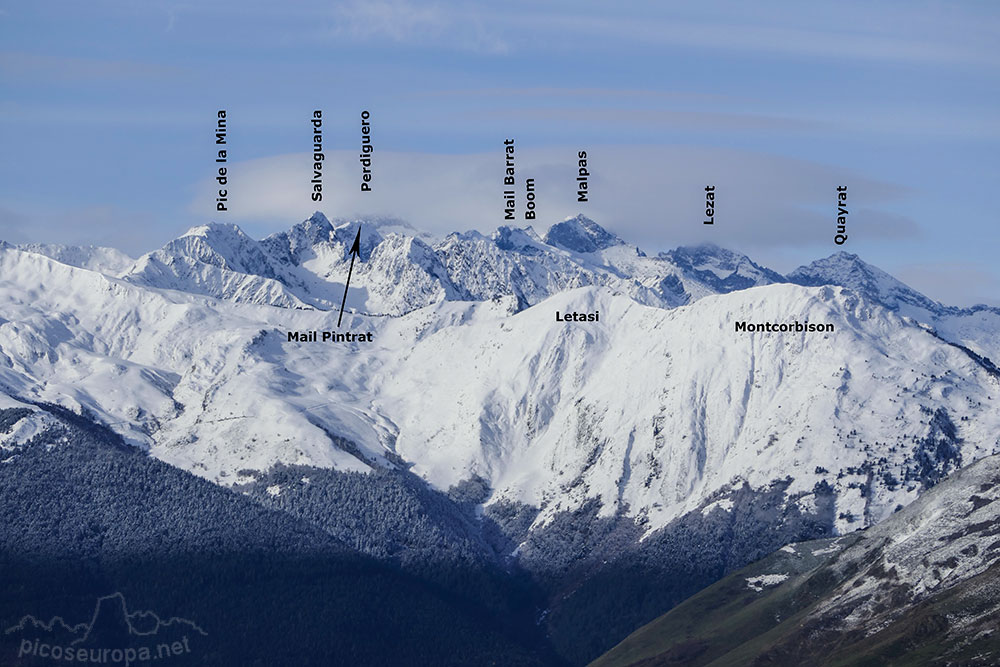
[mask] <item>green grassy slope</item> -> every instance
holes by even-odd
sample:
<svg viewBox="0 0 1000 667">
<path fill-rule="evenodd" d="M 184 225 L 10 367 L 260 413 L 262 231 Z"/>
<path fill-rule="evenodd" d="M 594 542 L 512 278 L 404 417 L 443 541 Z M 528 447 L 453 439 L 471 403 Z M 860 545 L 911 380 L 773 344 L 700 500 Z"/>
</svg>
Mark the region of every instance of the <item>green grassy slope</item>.
<svg viewBox="0 0 1000 667">
<path fill-rule="evenodd" d="M 820 667 L 875 666 L 912 667 L 927 665 L 982 667 L 1000 665 L 1000 456 L 992 456 L 961 470 L 879 525 L 842 538 L 790 545 L 702 590 L 666 614 L 639 629 L 592 664 L 596 667 L 672 665 L 723 667 L 805 665 Z"/>
<path fill-rule="evenodd" d="M 663 664 L 702 665 L 725 655 L 744 643 L 759 637 L 817 600 L 835 585 L 833 577 L 814 576 L 832 553 L 817 553 L 829 549 L 834 540 L 828 539 L 796 544 L 793 552 L 781 550 L 730 575 L 693 596 L 666 614 L 641 628 L 592 664 L 596 667 L 631 665 L 655 657 Z M 748 585 L 747 578 L 776 572 L 789 574 L 789 578 L 781 585 L 755 590 Z M 841 547 L 849 543 L 842 538 Z"/>
</svg>

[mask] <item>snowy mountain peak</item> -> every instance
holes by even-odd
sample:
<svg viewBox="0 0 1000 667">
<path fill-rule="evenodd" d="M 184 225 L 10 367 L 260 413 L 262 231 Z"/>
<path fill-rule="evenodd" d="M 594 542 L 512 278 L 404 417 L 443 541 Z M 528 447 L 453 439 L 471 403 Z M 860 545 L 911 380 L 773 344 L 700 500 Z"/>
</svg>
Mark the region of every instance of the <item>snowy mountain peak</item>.
<svg viewBox="0 0 1000 667">
<path fill-rule="evenodd" d="M 288 232 L 300 235 L 308 239 L 313 243 L 317 243 L 331 240 L 334 230 L 334 226 L 323 213 L 317 211 L 311 216 L 302 222 L 292 227 Z"/>
<path fill-rule="evenodd" d="M 744 255 L 712 244 L 704 244 L 697 246 L 680 247 L 658 255 L 662 259 L 667 260 L 681 269 L 683 273 L 707 285 L 715 291 L 721 293 L 726 293 L 759 285 L 786 282 L 781 275 L 757 264 Z"/>
<path fill-rule="evenodd" d="M 210 222 L 205 224 L 196 226 L 187 230 L 180 238 L 191 237 L 201 237 L 209 239 L 216 239 L 230 237 L 245 239 L 250 239 L 237 224 L 230 223 Z"/>
<path fill-rule="evenodd" d="M 921 294 L 880 269 L 865 262 L 855 254 L 840 251 L 828 257 L 798 268 L 787 276 L 788 280 L 794 283 L 808 286 L 827 285 L 839 285 L 860 292 L 893 308 L 906 304 L 935 312 L 944 311 L 945 307 Z"/>
<path fill-rule="evenodd" d="M 809 264 L 800 267 L 789 274 L 789 278 L 796 277 L 800 278 L 802 282 L 820 280 L 822 275 L 834 275 L 845 278 L 849 277 L 856 281 L 875 279 L 878 270 L 861 260 L 857 254 L 844 251 L 839 251 L 825 258 L 816 260 Z"/>
<path fill-rule="evenodd" d="M 407 234 L 381 233 L 366 221 L 336 224 L 314 217 L 289 231 L 257 243 L 230 225 L 210 225 L 144 257 L 122 281 L 17 250 L 0 251 L 0 393 L 55 403 L 95 418 L 160 459 L 225 485 L 239 483 L 247 470 L 264 474 L 280 463 L 357 471 L 400 464 L 442 492 L 475 478 L 485 479 L 490 507 L 532 506 L 532 530 L 557 529 L 564 514 L 591 506 L 603 518 L 626 515 L 644 532 L 656 531 L 694 512 L 739 520 L 742 498 L 780 488 L 784 513 L 842 533 L 877 522 L 962 465 L 1000 450 L 1000 413 L 997 409 L 996 324 L 983 313 L 944 329 L 884 306 L 854 288 L 781 284 L 744 256 L 714 247 L 682 248 L 663 258 L 641 257 L 621 243 L 591 253 L 565 252 L 540 242 L 538 255 L 502 249 L 536 243 L 531 230 L 499 229 L 495 238 L 454 236 L 437 248 Z M 355 264 L 346 300 L 347 327 L 373 333 L 371 345 L 308 344 L 288 339 L 287 331 L 328 331 L 336 325 L 351 264 L 345 255 L 359 227 L 374 248 L 368 260 Z M 881 275 L 847 254 L 817 264 L 839 279 Z M 615 238 L 586 219 L 576 218 L 553 227 L 597 245 Z M 326 237 L 286 264 L 275 251 L 279 242 L 325 229 Z M 826 333 L 740 331 L 739 323 L 829 323 Z M 556 313 L 600 313 L 600 319 L 566 326 Z"/>
<path fill-rule="evenodd" d="M 194 227 L 180 237 L 168 243 L 160 249 L 149 254 L 168 264 L 172 260 L 191 260 L 230 271 L 267 277 L 274 277 L 268 261 L 257 242 L 246 234 L 237 224 L 212 222 L 208 224 Z"/>
<path fill-rule="evenodd" d="M 369 314 L 400 315 L 444 300 L 483 301 L 513 296 L 519 311 L 570 288 L 591 285 L 611 288 L 644 305 L 670 309 L 712 296 L 785 281 L 807 286 L 840 285 L 932 327 L 936 334 L 991 359 L 1000 358 L 1000 310 L 985 308 L 963 310 L 940 305 L 851 254 L 842 252 L 798 269 L 786 278 L 739 253 L 712 245 L 680 247 L 651 258 L 581 214 L 552 225 L 541 239 L 534 229 L 502 226 L 488 236 L 476 231 L 450 234 L 440 241 L 396 219 L 330 219 L 318 211 L 304 221 L 257 242 L 235 225 L 215 223 L 199 226 L 139 260 L 126 271 L 104 272 L 139 284 L 276 307 L 332 309 L 339 306 L 350 265 L 350 249 L 360 225 L 360 256 L 347 306 Z M 97 269 L 95 262 L 68 262 L 60 252 L 58 260 Z"/>
<path fill-rule="evenodd" d="M 538 254 L 544 250 L 539 247 L 543 242 L 532 227 L 520 228 L 513 228 L 506 226 L 501 226 L 492 234 L 492 239 L 496 246 L 502 250 L 533 254 Z"/>
<path fill-rule="evenodd" d="M 359 226 L 361 231 L 359 248 L 361 261 L 367 261 L 376 247 L 383 242 L 385 237 L 379 232 L 376 225 L 359 221 L 352 221 L 337 225 L 334 232 L 336 242 L 345 245 L 345 257 L 357 235 Z M 411 236 L 394 230 L 388 233 L 406 237 Z"/>
<path fill-rule="evenodd" d="M 323 225 L 323 224 L 333 226 L 323 212 L 317 210 L 308 218 L 306 222 L 312 222 L 316 224 Z"/>
<path fill-rule="evenodd" d="M 745 255 L 726 249 L 712 243 L 705 243 L 700 245 L 690 246 L 680 246 L 661 255 L 689 264 L 696 264 L 708 261 L 717 261 L 724 262 L 734 265 L 748 258 Z"/>
<path fill-rule="evenodd" d="M 552 246 L 580 253 L 591 253 L 617 245 L 624 245 L 624 241 L 609 232 L 592 220 L 580 214 L 553 225 L 549 228 L 544 238 L 544 242 Z"/>
<path fill-rule="evenodd" d="M 322 213 L 316 212 L 313 216 L 285 231 L 270 235 L 261 241 L 261 245 L 273 256 L 286 263 L 297 264 L 301 261 L 300 252 L 309 251 L 318 244 L 334 242 L 334 227 Z"/>
</svg>

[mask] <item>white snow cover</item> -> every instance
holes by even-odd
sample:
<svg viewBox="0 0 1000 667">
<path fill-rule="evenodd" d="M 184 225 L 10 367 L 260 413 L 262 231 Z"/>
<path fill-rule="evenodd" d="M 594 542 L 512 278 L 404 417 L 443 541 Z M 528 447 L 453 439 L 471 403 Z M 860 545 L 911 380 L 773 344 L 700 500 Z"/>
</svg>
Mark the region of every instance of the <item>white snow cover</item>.
<svg viewBox="0 0 1000 667">
<path fill-rule="evenodd" d="M 728 497 L 711 502 L 702 509 L 702 515 L 706 516 L 717 508 L 727 512 L 731 511 L 734 506 L 734 501 Z"/>
<path fill-rule="evenodd" d="M 785 477 L 804 508 L 819 481 L 838 491 L 838 529 L 845 532 L 872 523 L 916 497 L 920 484 L 875 485 L 866 499 L 864 463 L 877 462 L 901 480 L 917 440 L 929 434 L 931 413 L 942 408 L 956 424 L 965 463 L 1000 449 L 999 380 L 970 356 L 901 314 L 845 288 L 771 284 L 703 297 L 670 310 L 637 303 L 641 290 L 627 279 L 620 290 L 596 286 L 566 287 L 519 310 L 516 296 L 473 302 L 435 296 L 455 288 L 419 238 L 371 232 L 361 246 L 366 262 L 355 304 L 406 303 L 422 294 L 427 304 L 398 317 L 345 313 L 343 331 L 374 332 L 374 344 L 289 343 L 287 331 L 336 330 L 337 312 L 307 308 L 286 286 L 303 265 L 283 264 L 231 225 L 197 228 L 169 246 L 184 253 L 145 256 L 123 280 L 8 247 L 0 251 L 0 391 L 87 410 L 154 456 L 220 483 L 237 483 L 240 470 L 266 470 L 279 461 L 356 471 L 387 464 L 390 452 L 414 464 L 412 470 L 442 490 L 478 474 L 494 489 L 490 502 L 505 498 L 541 506 L 538 525 L 597 496 L 606 516 L 621 508 L 652 530 L 714 498 L 727 511 L 727 490 L 745 483 L 759 489 Z M 321 262 L 323 248 L 342 247 L 351 229 L 313 221 L 324 242 L 272 241 L 305 262 Z M 830 322 L 837 330 L 823 334 L 746 334 L 733 331 L 740 320 Z M 177 257 L 192 258 L 200 280 L 218 280 L 218 293 L 182 279 Z M 598 312 L 599 324 L 556 323 L 555 312 Z M 590 258 L 623 252 L 643 263 L 635 248 L 610 242 Z M 151 279 L 154 264 L 177 280 L 164 288 Z M 335 445 L 329 433 L 356 443 L 360 457 Z M 512 245 L 538 244 L 526 231 L 505 237 Z M 696 254 L 684 260 L 705 267 L 708 259 Z M 297 293 L 316 298 L 316 282 Z"/>
<path fill-rule="evenodd" d="M 16 458 L 18 448 L 56 422 L 49 414 L 39 410 L 28 404 L 15 400 L 4 394 L 0 393 L 0 410 L 11 409 L 17 409 L 27 412 L 15 420 L 10 420 L 6 425 L 0 424 L 0 463 L 10 462 Z"/>
<path fill-rule="evenodd" d="M 865 263 L 856 255 L 844 252 L 838 253 L 799 268 L 788 275 L 790 281 L 807 285 L 838 285 L 847 287 L 928 326 L 944 339 L 962 344 L 996 362 L 1000 357 L 1000 309 L 981 305 L 967 309 L 945 306 L 926 297 L 878 268 Z"/>
<path fill-rule="evenodd" d="M 44 255 L 62 263 L 77 267 L 91 270 L 117 277 L 126 272 L 133 265 L 134 260 L 123 252 L 113 248 L 93 246 L 69 246 L 57 244 L 44 244 L 32 243 L 15 246 L 20 250 Z"/>
<path fill-rule="evenodd" d="M 633 299 L 649 305 L 671 307 L 735 287 L 722 280 L 736 275 L 740 287 L 774 282 L 781 277 L 754 264 L 744 256 L 714 247 L 680 249 L 652 259 L 581 215 L 551 226 L 544 241 L 532 228 L 499 228 L 490 238 L 477 232 L 454 233 L 439 242 L 395 220 L 331 222 L 319 212 L 285 232 L 255 242 L 236 225 L 214 223 L 197 227 L 159 249 L 142 257 L 123 274 L 133 283 L 219 297 L 232 301 L 296 308 L 311 307 L 326 309 L 338 308 L 351 262 L 349 251 L 359 225 L 361 229 L 360 260 L 354 268 L 347 304 L 350 309 L 369 314 L 398 315 L 445 300 L 484 300 L 513 295 L 521 306 L 534 304 L 558 292 L 585 285 L 606 286 L 630 295 Z"/>
<path fill-rule="evenodd" d="M 765 588 L 777 585 L 788 579 L 789 575 L 785 572 L 780 574 L 766 574 L 746 578 L 748 588 L 757 592 L 761 592 Z"/>
</svg>

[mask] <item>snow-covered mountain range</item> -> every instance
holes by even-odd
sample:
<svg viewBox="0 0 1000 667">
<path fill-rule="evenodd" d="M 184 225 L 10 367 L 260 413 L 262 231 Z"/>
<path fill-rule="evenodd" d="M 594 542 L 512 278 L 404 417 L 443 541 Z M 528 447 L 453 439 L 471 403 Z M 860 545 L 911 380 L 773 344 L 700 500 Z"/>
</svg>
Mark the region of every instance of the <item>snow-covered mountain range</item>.
<svg viewBox="0 0 1000 667">
<path fill-rule="evenodd" d="M 158 458 L 228 487 L 281 463 L 364 471 L 377 467 L 406 467 L 442 491 L 474 478 L 484 480 L 490 491 L 484 503 L 515 502 L 539 508 L 535 528 L 596 499 L 604 516 L 625 515 L 650 533 L 689 512 L 729 511 L 738 491 L 790 479 L 785 502 L 812 513 L 827 489 L 835 495 L 834 527 L 841 532 L 873 524 L 958 467 L 1000 450 L 1000 311 L 985 307 L 962 310 L 937 304 L 856 257 L 842 252 L 782 276 L 739 254 L 711 246 L 677 249 L 651 258 L 581 215 L 555 224 L 545 233 L 502 227 L 489 237 L 473 231 L 434 240 L 395 222 L 330 221 L 319 213 L 286 231 L 255 241 L 233 225 L 204 225 L 131 263 L 110 249 L 0 246 L 0 389 L 7 408 L 45 400 L 91 416 Z M 372 332 L 373 343 L 290 342 L 289 331 L 335 331 L 352 241 L 361 224 L 361 243 L 341 331 Z M 739 333 L 735 323 L 794 322 L 833 324 L 833 332 Z M 30 415 L 0 435 L 3 458 L 16 456 L 18 435 L 33 432 Z M 600 313 L 599 322 L 559 322 L 555 313 Z"/>
<path fill-rule="evenodd" d="M 499 228 L 490 238 L 477 232 L 455 233 L 437 241 L 392 221 L 361 225 L 360 263 L 347 302 L 354 310 L 375 315 L 399 315 L 442 301 L 482 301 L 510 295 L 516 296 L 518 311 L 564 290 L 585 286 L 605 286 L 627 294 L 640 303 L 662 307 L 680 306 L 703 296 L 782 281 L 782 277 L 737 254 L 718 249 L 680 249 L 651 258 L 581 215 L 553 225 L 542 238 L 532 229 Z M 308 220 L 257 242 L 234 225 L 214 224 L 197 227 L 162 248 L 141 258 L 121 276 L 134 284 L 181 290 L 246 303 L 325 309 L 339 306 L 349 261 L 348 251 L 361 221 L 332 223 L 318 211 Z"/>
</svg>

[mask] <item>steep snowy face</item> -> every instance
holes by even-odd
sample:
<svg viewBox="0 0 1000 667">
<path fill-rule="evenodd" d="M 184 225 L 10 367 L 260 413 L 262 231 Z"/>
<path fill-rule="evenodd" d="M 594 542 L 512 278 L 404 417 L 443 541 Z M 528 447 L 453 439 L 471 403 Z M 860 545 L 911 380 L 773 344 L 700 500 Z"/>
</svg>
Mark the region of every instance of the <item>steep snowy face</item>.
<svg viewBox="0 0 1000 667">
<path fill-rule="evenodd" d="M 261 246 L 268 255 L 286 265 L 297 266 L 305 266 L 314 273 L 321 274 L 323 268 L 329 268 L 333 264 L 349 259 L 348 253 L 359 227 L 362 231 L 359 249 L 359 256 L 362 261 L 367 261 L 374 249 L 384 239 L 374 225 L 364 224 L 360 221 L 340 222 L 336 225 L 330 222 L 323 213 L 317 211 L 308 219 L 294 226 L 290 230 L 273 234 L 261 241 Z M 310 267 L 310 261 L 327 255 L 330 259 Z"/>
<path fill-rule="evenodd" d="M 240 303 L 265 304 L 287 308 L 298 308 L 306 305 L 279 280 L 232 270 L 198 260 L 189 256 L 171 254 L 161 250 L 143 256 L 121 277 L 134 284 L 204 295 Z"/>
<path fill-rule="evenodd" d="M 623 245 L 623 241 L 583 215 L 578 215 L 551 226 L 544 237 L 544 242 L 553 246 L 579 253 L 591 253 L 617 245 Z"/>
<path fill-rule="evenodd" d="M 532 230 L 501 227 L 490 239 L 478 233 L 452 234 L 434 248 L 441 258 L 450 279 L 464 300 L 483 301 L 513 295 L 522 309 L 563 290 L 584 285 L 606 284 L 616 278 L 604 270 L 584 266 L 564 252 L 556 251 L 540 242 Z"/>
<path fill-rule="evenodd" d="M 599 263 L 619 276 L 627 277 L 643 290 L 626 290 L 638 301 L 646 305 L 670 308 L 691 303 L 707 296 L 785 281 L 780 275 L 755 264 L 746 256 L 710 245 L 688 248 L 683 247 L 649 258 L 636 246 L 616 245 L 593 254 L 594 262 Z"/>
<path fill-rule="evenodd" d="M 164 257 L 185 257 L 193 259 L 201 263 L 230 271 L 270 278 L 277 277 L 266 254 L 261 250 L 258 243 L 243 232 L 237 225 L 216 223 L 212 223 L 191 229 L 181 237 L 170 242 L 157 252 Z"/>
<path fill-rule="evenodd" d="M 423 284 L 430 306 L 394 318 L 345 313 L 343 331 L 372 332 L 373 343 L 295 342 L 287 333 L 336 330 L 337 312 L 263 306 L 152 288 L 74 268 L 14 248 L 0 250 L 4 320 L 0 320 L 0 384 L 6 394 L 86 410 L 156 456 L 219 483 L 234 483 L 244 469 L 267 470 L 279 461 L 358 471 L 402 461 L 440 490 L 478 475 L 489 482 L 492 502 L 510 499 L 539 507 L 538 524 L 596 498 L 606 516 L 621 510 L 651 530 L 712 501 L 725 510 L 727 498 L 746 484 L 758 489 L 789 477 L 788 501 L 806 505 L 834 495 L 838 530 L 851 530 L 883 517 L 958 466 L 999 449 L 998 379 L 973 356 L 896 313 L 843 288 L 772 285 L 708 297 L 672 310 L 642 306 L 625 294 L 594 286 L 568 290 L 519 311 L 512 295 L 479 303 L 448 301 L 448 279 L 426 243 L 390 234 L 372 252 L 369 270 L 397 277 L 397 289 Z M 741 321 L 830 323 L 833 333 L 752 333 L 736 331 Z M 600 313 L 595 322 L 559 322 L 556 313 Z M 396 293 L 356 296 L 391 301 Z M 420 278 L 405 274 L 415 266 L 424 267 Z"/>
<path fill-rule="evenodd" d="M 817 260 L 808 265 L 800 267 L 786 277 L 791 282 L 803 285 L 840 285 L 859 292 L 892 308 L 897 308 L 905 304 L 915 306 L 936 313 L 943 311 L 945 307 L 910 288 L 887 273 L 861 260 L 857 255 L 841 251 L 824 259 Z"/>
<path fill-rule="evenodd" d="M 334 227 L 322 212 L 317 212 L 303 222 L 293 226 L 290 230 L 273 234 L 262 240 L 260 245 L 269 256 L 280 261 L 285 265 L 298 266 L 308 259 L 315 257 L 317 246 L 328 246 L 336 243 L 337 237 Z"/>
<path fill-rule="evenodd" d="M 660 258 L 678 267 L 686 279 L 703 284 L 718 293 L 725 293 L 757 286 L 786 281 L 781 275 L 758 265 L 744 255 L 709 244 L 695 247 L 682 247 L 660 254 Z"/>
<path fill-rule="evenodd" d="M 880 269 L 864 262 L 857 255 L 841 252 L 798 269 L 787 275 L 790 282 L 805 285 L 840 285 L 850 288 L 883 305 L 928 326 L 943 339 L 970 349 L 984 358 L 985 363 L 995 366 L 1000 363 L 1000 309 L 982 305 L 965 309 L 942 305 L 919 293 Z"/>
<path fill-rule="evenodd" d="M 885 515 L 959 464 L 995 450 L 1000 416 L 992 413 L 997 380 L 967 355 L 885 309 L 840 289 L 777 285 L 708 298 L 672 311 L 646 308 L 604 290 L 584 289 L 561 294 L 490 327 L 467 326 L 439 329 L 422 340 L 384 386 L 377 386 L 375 406 L 403 425 L 393 446 L 423 475 L 442 489 L 476 474 L 492 481 L 495 495 L 540 506 L 545 514 L 578 507 L 589 497 L 599 497 L 606 513 L 624 509 L 654 527 L 716 495 L 723 497 L 746 482 L 756 489 L 790 475 L 789 493 L 808 505 L 828 489 L 838 496 L 838 528 L 849 531 Z M 736 334 L 735 322 L 793 321 L 834 324 L 833 334 Z M 555 325 L 554 313 L 600 311 L 603 326 Z M 455 378 L 439 387 L 426 383 L 426 370 L 444 359 L 455 369 Z"/>
<path fill-rule="evenodd" d="M 160 249 L 141 258 L 124 277 L 133 283 L 206 295 L 237 302 L 292 308 L 316 308 L 326 310 L 339 307 L 350 266 L 350 247 L 360 224 L 362 230 L 359 259 L 352 278 L 352 290 L 348 297 L 348 307 L 364 312 L 397 315 L 446 298 L 457 298 L 440 260 L 431 248 L 417 238 L 391 234 L 387 241 L 374 226 L 357 221 L 332 224 L 322 213 L 318 213 L 287 231 L 272 235 L 258 242 L 245 235 L 237 226 L 216 224 L 197 227 Z"/>
<path fill-rule="evenodd" d="M 235 225 L 214 223 L 193 228 L 184 235 L 170 242 L 160 249 L 143 256 L 122 276 L 125 280 L 140 285 L 185 291 L 244 303 L 267 304 L 290 308 L 304 307 L 304 303 L 282 280 L 271 259 L 256 242 Z"/>
<path fill-rule="evenodd" d="M 431 247 L 417 238 L 401 236 L 393 233 L 388 235 L 373 251 L 368 262 L 359 267 L 359 285 L 367 291 L 364 308 L 369 312 L 397 315 L 446 300 L 456 300 L 461 297 L 451 282 L 446 267 Z"/>
</svg>

